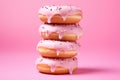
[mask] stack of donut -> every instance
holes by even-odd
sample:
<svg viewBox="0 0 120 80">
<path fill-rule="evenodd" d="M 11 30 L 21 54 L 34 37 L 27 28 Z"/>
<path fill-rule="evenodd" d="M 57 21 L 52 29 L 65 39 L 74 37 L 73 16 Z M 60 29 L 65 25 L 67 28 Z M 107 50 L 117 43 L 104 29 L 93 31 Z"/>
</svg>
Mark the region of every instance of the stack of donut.
<svg viewBox="0 0 120 80">
<path fill-rule="evenodd" d="M 40 20 L 44 23 L 39 27 L 39 32 L 42 38 L 39 43 L 38 42 L 37 49 L 38 51 L 40 56 L 36 61 L 36 66 L 38 71 L 42 73 L 53 74 L 64 74 L 69 73 L 71 74 L 77 69 L 78 65 L 77 67 L 78 61 L 77 63 L 77 58 L 75 57 L 79 51 L 80 46 L 77 42 L 77 40 L 81 38 L 82 34 L 82 30 L 79 24 L 77 23 L 81 20 L 82 16 L 82 13 L 80 9 L 74 6 L 44 6 L 40 8 L 39 12 L 39 16 Z"/>
</svg>

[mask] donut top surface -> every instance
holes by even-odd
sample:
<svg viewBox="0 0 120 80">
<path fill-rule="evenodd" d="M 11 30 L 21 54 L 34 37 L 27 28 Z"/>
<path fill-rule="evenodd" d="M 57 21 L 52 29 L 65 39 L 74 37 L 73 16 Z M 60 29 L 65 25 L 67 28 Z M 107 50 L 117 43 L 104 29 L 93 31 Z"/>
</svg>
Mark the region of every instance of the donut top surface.
<svg viewBox="0 0 120 80">
<path fill-rule="evenodd" d="M 36 65 L 39 64 L 48 64 L 50 66 L 51 70 L 51 72 L 54 72 L 56 67 L 57 66 L 61 66 L 65 68 L 69 69 L 69 73 L 72 74 L 73 69 L 77 67 L 78 63 L 77 65 L 77 58 L 76 57 L 64 59 L 58 58 L 57 59 L 53 58 L 52 59 L 40 57 L 40 59 L 39 57 L 36 61 Z"/>
<path fill-rule="evenodd" d="M 39 13 L 42 14 L 50 16 L 51 14 L 51 16 L 55 14 L 61 14 L 59 15 L 64 16 L 74 14 L 81 14 L 82 13 L 80 9 L 74 6 L 44 6 L 39 9 Z"/>
<path fill-rule="evenodd" d="M 64 20 L 65 20 L 68 15 L 81 14 L 82 14 L 82 12 L 78 7 L 72 6 L 44 6 L 40 8 L 38 13 L 43 15 L 47 16 L 48 19 L 50 19 L 56 14 L 57 14 L 61 15 Z"/>
<path fill-rule="evenodd" d="M 78 43 L 74 42 L 65 42 L 61 41 L 47 40 L 42 40 L 38 43 L 37 47 L 38 49 L 41 45 L 41 47 L 45 47 L 58 50 L 76 50 L 78 52 L 80 48 L 80 45 Z"/>
</svg>

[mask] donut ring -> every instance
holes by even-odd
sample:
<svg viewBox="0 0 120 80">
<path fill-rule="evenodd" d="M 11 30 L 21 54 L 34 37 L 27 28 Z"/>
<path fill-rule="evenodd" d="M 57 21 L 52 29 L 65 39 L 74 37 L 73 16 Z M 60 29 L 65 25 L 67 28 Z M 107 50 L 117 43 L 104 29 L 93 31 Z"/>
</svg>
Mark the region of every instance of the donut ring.
<svg viewBox="0 0 120 80">
<path fill-rule="evenodd" d="M 59 59 L 61 58 L 57 59 L 45 58 L 38 58 L 36 61 L 36 67 L 39 72 L 49 74 L 69 74 L 67 73 L 71 74 L 77 70 L 77 58 L 75 57 L 73 58 L 71 58 L 67 59 L 69 58 L 65 59 Z"/>
<path fill-rule="evenodd" d="M 40 8 L 38 16 L 39 16 L 40 20 L 46 23 L 62 23 L 66 24 L 73 23 L 78 23 L 82 18 L 82 14 L 81 10 L 74 6 L 45 6 L 41 8 Z"/>
<path fill-rule="evenodd" d="M 49 40 L 53 40 L 68 41 L 75 41 L 81 38 L 82 34 L 82 29 L 79 24 L 74 24 L 64 25 L 50 24 L 44 24 L 39 27 L 39 31 L 40 35 L 44 38 L 43 39 Z"/>
<path fill-rule="evenodd" d="M 79 46 L 80 48 L 79 44 L 77 44 L 74 42 L 67 42 L 55 41 L 47 40 L 43 40 L 39 42 L 37 48 L 38 51 L 40 55 L 44 57 L 59 58 L 66 58 L 75 57 L 73 56 L 77 55 L 77 54 L 79 50 Z"/>
</svg>

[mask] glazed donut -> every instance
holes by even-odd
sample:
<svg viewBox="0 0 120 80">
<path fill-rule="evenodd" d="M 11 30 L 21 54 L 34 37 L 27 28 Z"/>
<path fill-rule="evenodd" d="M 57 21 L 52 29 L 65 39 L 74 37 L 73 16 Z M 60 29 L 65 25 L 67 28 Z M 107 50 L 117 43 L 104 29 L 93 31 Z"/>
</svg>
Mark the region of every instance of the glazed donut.
<svg viewBox="0 0 120 80">
<path fill-rule="evenodd" d="M 38 13 L 39 17 L 41 20 L 42 21 L 46 23 L 64 23 L 66 24 L 71 23 L 77 23 L 81 20 L 82 16 L 82 11 L 76 7 L 74 6 L 45 6 L 41 8 L 40 8 Z"/>
<path fill-rule="evenodd" d="M 67 74 L 67 73 L 71 74 L 76 70 L 78 65 L 77 62 L 77 58 L 76 57 L 72 58 L 63 59 L 59 58 L 45 58 L 41 57 L 37 59 L 36 62 L 36 66 L 38 71 L 42 73 L 53 74 Z"/>
<path fill-rule="evenodd" d="M 41 40 L 38 44 L 37 49 L 40 55 L 44 57 L 48 57 L 55 58 L 53 57 L 58 58 L 67 58 L 74 57 L 76 54 L 77 56 L 77 54 L 79 51 L 80 45 L 74 42 L 65 42 L 61 41 L 47 40 Z"/>
<path fill-rule="evenodd" d="M 56 24 L 44 24 L 40 26 L 39 29 L 40 35 L 45 39 L 54 40 L 69 41 L 75 41 L 79 39 L 80 37 L 81 39 L 82 33 L 82 29 L 79 24 L 73 24 L 67 25 L 63 24 L 65 25 L 61 24 L 63 25 L 58 24 L 60 25 Z"/>
</svg>

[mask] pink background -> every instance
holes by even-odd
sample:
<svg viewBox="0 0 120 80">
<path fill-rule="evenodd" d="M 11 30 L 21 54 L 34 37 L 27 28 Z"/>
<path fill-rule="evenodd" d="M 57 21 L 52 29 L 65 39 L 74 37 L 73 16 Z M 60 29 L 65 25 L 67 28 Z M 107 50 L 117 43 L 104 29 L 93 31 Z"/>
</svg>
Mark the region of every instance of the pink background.
<svg viewBox="0 0 120 80">
<path fill-rule="evenodd" d="M 120 1 L 118 0 L 0 0 L 0 80 L 54 80 L 58 79 L 59 80 L 120 80 L 120 30 Z M 38 32 L 38 29 L 41 23 L 41 22 L 38 18 L 38 12 L 39 8 L 44 5 L 72 5 L 77 6 L 81 8 L 84 14 L 83 15 L 83 19 L 80 23 L 83 28 L 84 35 L 82 39 L 78 41 L 82 44 L 80 49 L 81 51 L 77 56 L 79 60 L 79 67 L 76 73 L 72 75 L 49 75 L 38 73 L 35 66 L 35 61 L 38 56 L 38 52 L 36 50 L 36 46 L 39 40 L 40 40 L 40 36 Z"/>
</svg>

